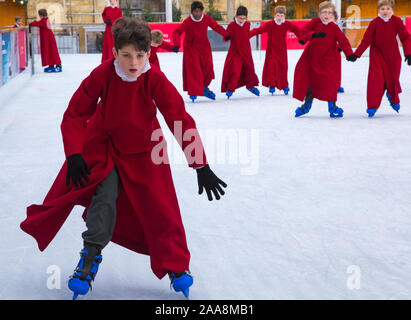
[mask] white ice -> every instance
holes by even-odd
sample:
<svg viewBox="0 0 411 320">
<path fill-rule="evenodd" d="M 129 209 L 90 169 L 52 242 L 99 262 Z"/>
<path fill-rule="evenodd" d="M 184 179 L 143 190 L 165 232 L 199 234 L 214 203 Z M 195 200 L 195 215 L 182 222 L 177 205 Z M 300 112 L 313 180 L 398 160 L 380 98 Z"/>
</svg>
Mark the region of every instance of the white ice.
<svg viewBox="0 0 411 320">
<path fill-rule="evenodd" d="M 191 255 L 191 270 L 195 280 L 189 295 L 192 299 L 409 299 L 411 294 L 411 68 L 403 63 L 401 77 L 402 89 L 400 114 L 393 111 L 385 97 L 374 119 L 366 116 L 366 85 L 369 59 L 365 57 L 352 64 L 343 59 L 342 84 L 346 92 L 339 95 L 338 105 L 346 110 L 342 119 L 329 119 L 326 102 L 315 101 L 310 113 L 300 118 L 294 118 L 294 110 L 302 103 L 292 98 L 293 71 L 302 51 L 289 51 L 289 79 L 291 90 L 289 97 L 278 91 L 272 96 L 265 87 L 260 86 L 261 96 L 256 97 L 244 88 L 237 89 L 230 101 L 219 91 L 226 52 L 213 52 L 216 77 L 210 87 L 217 95 L 216 102 L 201 97 L 193 104 L 182 90 L 182 54 L 159 53 L 162 69 L 184 97 L 188 111 L 195 119 L 204 141 L 212 170 L 229 185 L 222 200 L 209 202 L 204 194 L 199 196 L 195 172 L 181 160 L 181 151 L 174 152 L 175 144 L 169 138 L 171 165 Z M 78 261 L 85 225 L 81 217 L 82 208 L 77 206 L 45 252 L 40 252 L 34 239 L 20 230 L 19 225 L 26 217 L 26 207 L 32 204 L 41 204 L 64 160 L 60 121 L 70 98 L 84 77 L 100 63 L 100 55 L 62 55 L 63 72 L 59 74 L 37 73 L 13 96 L 0 106 L 0 299 L 71 299 L 72 293 L 67 287 L 67 281 Z M 110 242 L 103 252 L 103 260 L 91 293 L 81 299 L 184 299 L 182 295 L 170 290 L 168 277 L 158 280 L 150 269 L 149 259 Z M 256 70 L 261 82 L 264 53 L 253 52 Z M 223 134 L 223 148 L 211 143 L 215 133 Z M 0 97 L 12 89 L 14 80 L 0 89 Z"/>
</svg>

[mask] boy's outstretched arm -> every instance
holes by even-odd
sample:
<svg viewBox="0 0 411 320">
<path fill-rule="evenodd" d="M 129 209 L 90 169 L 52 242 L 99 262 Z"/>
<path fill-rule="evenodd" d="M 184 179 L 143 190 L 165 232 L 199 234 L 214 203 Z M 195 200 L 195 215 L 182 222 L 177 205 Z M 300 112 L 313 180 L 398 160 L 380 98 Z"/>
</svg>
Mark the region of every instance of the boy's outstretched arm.
<svg viewBox="0 0 411 320">
<path fill-rule="evenodd" d="M 201 138 L 197 130 L 195 121 L 186 111 L 183 99 L 171 82 L 162 73 L 153 75 L 155 78 L 151 81 L 152 85 L 151 91 L 152 97 L 157 107 L 163 116 L 166 123 L 180 145 L 185 155 L 189 166 L 196 169 L 200 195 L 205 188 L 209 200 L 213 201 L 212 192 L 218 201 L 224 193 L 221 186 L 226 187 L 227 185 L 215 175 L 208 165 L 204 149 Z"/>
<path fill-rule="evenodd" d="M 398 35 L 402 44 L 405 60 L 410 67 L 411 63 L 411 36 L 407 30 L 402 20 L 398 20 L 398 25 L 397 29 L 398 31 Z"/>
<path fill-rule="evenodd" d="M 360 44 L 357 48 L 354 53 L 358 58 L 360 58 L 366 49 L 374 42 L 375 26 L 375 22 L 373 21 L 371 21 L 366 31 Z"/>
</svg>

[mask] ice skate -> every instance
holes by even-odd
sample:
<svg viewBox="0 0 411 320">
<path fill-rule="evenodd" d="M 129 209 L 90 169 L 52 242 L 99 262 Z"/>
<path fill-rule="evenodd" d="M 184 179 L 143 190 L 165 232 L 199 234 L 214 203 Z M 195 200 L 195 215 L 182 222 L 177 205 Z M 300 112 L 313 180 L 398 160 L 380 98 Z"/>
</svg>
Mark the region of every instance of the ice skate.
<svg viewBox="0 0 411 320">
<path fill-rule="evenodd" d="M 338 117 L 343 117 L 343 112 L 344 112 L 342 108 L 337 107 L 335 102 L 328 102 L 328 108 L 330 115 L 331 118 Z"/>
<path fill-rule="evenodd" d="M 260 94 L 259 90 L 255 87 L 251 87 L 253 88 L 247 88 L 247 90 L 251 92 L 257 96 L 261 95 Z"/>
<path fill-rule="evenodd" d="M 171 281 L 170 286 L 171 287 L 172 286 L 175 291 L 178 292 L 182 292 L 184 296 L 188 299 L 189 295 L 189 288 L 193 283 L 193 278 L 191 275 L 190 271 L 184 271 L 186 272 L 176 273 L 169 272 L 169 277 Z"/>
<path fill-rule="evenodd" d="M 295 110 L 295 117 L 298 117 L 305 114 L 309 112 L 312 106 L 312 101 L 305 101 L 303 105 Z"/>
<path fill-rule="evenodd" d="M 192 101 L 193 103 L 197 98 L 197 96 L 192 96 L 190 95 L 189 97 Z"/>
<path fill-rule="evenodd" d="M 229 91 L 226 92 L 227 99 L 231 99 L 230 98 L 233 94 L 233 92 Z"/>
<path fill-rule="evenodd" d="M 275 87 L 273 86 L 272 88 L 270 85 L 269 89 L 269 93 L 271 93 L 273 95 L 275 92 Z"/>
<path fill-rule="evenodd" d="M 375 114 L 377 110 L 376 108 L 369 108 L 367 109 L 368 117 L 373 117 Z"/>
<path fill-rule="evenodd" d="M 285 95 L 289 95 L 288 94 L 290 90 L 287 86 L 286 88 L 283 89 Z"/>
<path fill-rule="evenodd" d="M 399 113 L 400 108 L 400 104 L 394 104 L 387 90 L 386 95 L 389 101 L 392 108 L 398 113 Z"/>
<path fill-rule="evenodd" d="M 204 87 L 204 96 L 210 99 L 215 100 L 216 95 L 215 94 L 215 93 L 210 90 L 206 87 Z"/>
</svg>

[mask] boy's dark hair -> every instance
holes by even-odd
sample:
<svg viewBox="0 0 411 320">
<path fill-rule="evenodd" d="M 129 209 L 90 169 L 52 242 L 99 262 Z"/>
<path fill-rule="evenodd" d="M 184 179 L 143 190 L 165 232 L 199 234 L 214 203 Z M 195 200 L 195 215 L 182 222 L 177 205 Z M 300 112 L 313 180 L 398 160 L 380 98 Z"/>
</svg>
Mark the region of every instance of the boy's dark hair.
<svg viewBox="0 0 411 320">
<path fill-rule="evenodd" d="M 127 45 L 133 45 L 137 51 L 142 51 L 147 52 L 150 50 L 152 38 L 151 34 L 151 30 L 149 26 L 146 22 L 137 18 L 123 17 L 118 19 L 117 19 L 113 26 L 112 30 L 114 41 L 116 51 Z"/>
<path fill-rule="evenodd" d="M 195 11 L 194 10 L 199 8 L 200 9 L 203 11 L 204 9 L 203 3 L 199 1 L 194 1 L 193 3 L 192 1 L 191 8 L 191 12 Z"/>
<path fill-rule="evenodd" d="M 236 16 L 248 16 L 248 12 L 247 8 L 243 6 L 239 6 L 237 9 L 236 14 Z"/>
<path fill-rule="evenodd" d="M 38 12 L 39 16 L 42 17 L 47 17 L 48 15 L 47 10 L 45 9 L 39 9 Z"/>
</svg>

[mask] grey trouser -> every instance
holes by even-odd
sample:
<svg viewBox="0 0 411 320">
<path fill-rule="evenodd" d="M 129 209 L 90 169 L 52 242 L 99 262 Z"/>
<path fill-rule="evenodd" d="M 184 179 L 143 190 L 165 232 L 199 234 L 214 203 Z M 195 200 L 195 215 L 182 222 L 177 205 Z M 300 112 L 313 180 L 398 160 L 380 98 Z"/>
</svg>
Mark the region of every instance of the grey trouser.
<svg viewBox="0 0 411 320">
<path fill-rule="evenodd" d="M 92 245 L 97 247 L 101 250 L 109 243 L 112 237 L 116 219 L 116 200 L 119 193 L 120 183 L 120 178 L 116 168 L 114 168 L 106 178 L 98 185 L 97 190 L 93 197 L 90 205 L 87 211 L 86 218 L 86 225 L 87 229 L 82 235 L 84 241 L 84 245 Z"/>
</svg>

